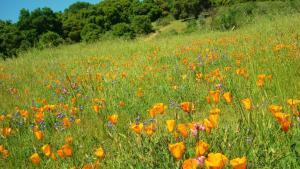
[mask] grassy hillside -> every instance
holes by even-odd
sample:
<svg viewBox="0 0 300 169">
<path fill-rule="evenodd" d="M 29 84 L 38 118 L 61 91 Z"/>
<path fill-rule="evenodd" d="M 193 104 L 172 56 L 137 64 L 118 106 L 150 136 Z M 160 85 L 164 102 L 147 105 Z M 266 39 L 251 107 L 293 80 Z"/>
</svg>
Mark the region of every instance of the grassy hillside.
<svg viewBox="0 0 300 169">
<path fill-rule="evenodd" d="M 195 149 L 196 143 L 201 140 L 209 144 L 208 150 L 198 156 L 218 152 L 224 154 L 228 160 L 225 168 L 231 168 L 229 160 L 240 157 L 246 156 L 248 168 L 300 168 L 300 123 L 299 119 L 300 79 L 300 57 L 299 52 L 300 28 L 300 14 L 291 14 L 286 16 L 280 15 L 269 18 L 261 18 L 254 24 L 231 32 L 219 32 L 180 34 L 161 38 L 141 39 L 133 41 L 115 40 L 89 44 L 78 44 L 40 51 L 33 50 L 16 59 L 4 61 L 0 61 L 0 111 L 2 112 L 0 120 L 1 135 L 0 140 L 0 168 L 69 168 L 94 167 L 98 165 L 102 168 L 181 168 L 183 161 L 197 156 Z M 184 142 L 185 150 L 177 150 L 179 160 L 176 160 L 170 151 L 170 144 Z M 176 129 L 172 132 L 167 131 L 166 120 L 176 120 Z M 48 143 L 51 147 L 50 156 L 42 147 Z M 227 101 L 223 95 L 228 92 L 232 95 L 232 100 L 227 96 Z M 102 157 L 99 147 L 103 148 L 106 156 Z M 190 106 L 185 109 L 183 102 L 190 102 Z M 195 126 L 204 127 L 204 131 L 196 130 Z M 210 166 L 211 157 L 206 160 L 205 164 Z M 118 115 L 118 122 L 111 115 Z M 245 102 L 248 98 L 251 102 L 250 106 Z M 283 106 L 277 108 L 271 104 Z M 43 132 L 44 137 L 37 137 Z M 159 105 L 153 106 L 157 103 L 164 103 Z"/>
</svg>

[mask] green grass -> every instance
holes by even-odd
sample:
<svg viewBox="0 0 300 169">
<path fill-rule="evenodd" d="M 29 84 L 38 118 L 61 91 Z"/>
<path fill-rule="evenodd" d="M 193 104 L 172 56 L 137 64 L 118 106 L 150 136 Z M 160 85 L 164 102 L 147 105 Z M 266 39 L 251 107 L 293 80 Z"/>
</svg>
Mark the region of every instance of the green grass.
<svg viewBox="0 0 300 169">
<path fill-rule="evenodd" d="M 10 153 L 7 158 L 0 157 L 0 168 L 69 168 L 75 166 L 79 168 L 86 164 L 93 163 L 97 158 L 94 154 L 95 149 L 101 146 L 105 151 L 106 155 L 99 165 L 103 168 L 180 168 L 184 160 L 195 156 L 194 148 L 198 139 L 205 141 L 210 145 L 209 152 L 221 152 L 229 159 L 246 156 L 248 168 L 300 168 L 299 151 L 300 123 L 291 115 L 292 125 L 287 133 L 282 131 L 279 124 L 268 110 L 270 104 L 281 104 L 285 113 L 292 113 L 286 101 L 291 98 L 300 100 L 300 57 L 299 52 L 300 14 L 277 16 L 273 18 L 262 18 L 254 24 L 235 31 L 182 34 L 147 40 L 141 39 L 133 41 L 113 40 L 90 44 L 78 44 L 43 50 L 33 50 L 15 59 L 0 62 L 1 77 L 0 86 L 0 111 L 6 112 L 5 119 L 0 122 L 0 128 L 11 127 L 13 131 L 9 137 L 0 136 L 0 142 Z M 199 122 L 208 117 L 209 110 L 214 107 L 221 109 L 218 128 L 213 129 L 211 133 L 200 132 L 199 139 L 191 136 L 185 139 L 175 137 L 166 131 L 165 120 L 176 118 L 177 123 Z M 46 137 L 41 141 L 36 140 L 32 131 L 35 113 L 31 110 L 32 106 L 42 107 L 39 99 L 55 105 L 62 103 L 78 109 L 75 115 L 61 108 L 44 112 L 46 127 L 43 131 Z M 138 115 L 141 122 L 150 121 L 148 111 L 153 104 L 161 102 L 168 106 L 165 115 L 157 115 L 157 131 L 151 136 L 134 134 L 129 127 L 134 121 Z M 65 144 L 64 136 L 72 136 L 74 140 L 72 146 L 73 156 L 69 158 L 53 160 L 44 156 L 40 148 L 46 143 L 50 143 L 54 152 Z M 233 103 L 229 105 L 222 99 L 218 105 L 206 103 L 205 98 L 220 82 L 223 86 L 223 90 L 231 92 L 233 96 Z M 68 117 L 81 118 L 81 125 L 72 124 L 70 128 L 54 130 L 54 123 L 63 121 L 53 115 L 58 111 Z M 168 149 L 168 145 L 181 140 L 185 141 L 186 151 L 182 159 L 178 161 L 173 158 Z M 206 75 L 219 68 L 224 81 L 211 77 L 209 83 L 204 79 L 196 80 L 195 73 L 201 72 Z M 177 104 L 186 101 L 194 102 L 196 108 L 195 113 L 189 115 L 178 108 Z M 105 98 L 105 107 L 97 115 L 92 108 L 92 98 Z M 255 85 L 259 74 L 270 74 L 274 77 L 261 88 Z M 16 117 L 16 106 L 31 113 L 26 121 Z M 251 98 L 253 105 L 252 111 L 245 111 L 240 102 L 243 98 Z M 108 127 L 108 116 L 112 114 L 119 114 L 119 122 L 112 128 Z M 36 151 L 41 158 L 41 164 L 35 167 L 28 158 Z M 236 74 L 236 69 L 241 68 L 248 70 L 249 78 L 244 78 Z M 277 44 L 290 45 L 278 51 L 273 50 Z M 215 54 L 216 60 L 205 60 L 206 54 Z M 56 94 L 56 90 L 67 89 L 67 94 Z M 135 95 L 140 87 L 143 92 L 142 98 Z M 189 66 L 193 63 L 197 64 L 196 70 L 192 71 Z M 102 74 L 101 80 L 96 80 L 97 72 Z M 73 90 L 70 83 L 75 83 L 79 86 Z M 183 65 L 184 57 L 188 60 L 189 65 Z M 74 105 L 70 99 L 77 97 L 77 101 Z M 198 61 L 198 55 L 202 56 L 202 65 Z M 126 102 L 124 107 L 119 106 L 120 101 Z M 120 75 L 124 72 L 128 75 L 125 79 Z M 241 60 L 240 67 L 236 63 L 237 58 Z M 225 71 L 224 67 L 231 67 L 230 71 Z M 230 168 L 229 161 L 225 168 Z M 82 96 L 76 96 L 79 92 Z M 12 118 L 6 117 L 11 114 Z M 22 125 L 17 124 L 22 121 Z M 60 83 L 56 84 L 57 79 Z"/>
</svg>

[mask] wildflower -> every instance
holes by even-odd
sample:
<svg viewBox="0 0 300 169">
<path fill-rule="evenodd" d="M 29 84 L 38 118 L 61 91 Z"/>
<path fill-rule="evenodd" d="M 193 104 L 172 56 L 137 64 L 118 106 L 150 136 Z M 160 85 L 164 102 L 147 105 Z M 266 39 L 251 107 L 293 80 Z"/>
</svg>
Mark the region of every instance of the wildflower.
<svg viewBox="0 0 300 169">
<path fill-rule="evenodd" d="M 218 127 L 218 119 L 219 115 L 217 114 L 211 114 L 210 116 L 209 114 L 208 120 L 210 121 L 213 126 L 214 127 Z"/>
<path fill-rule="evenodd" d="M 198 165 L 198 161 L 195 159 L 188 159 L 184 161 L 182 167 L 184 169 L 197 169 Z"/>
<path fill-rule="evenodd" d="M 288 99 L 287 102 L 289 106 L 293 107 L 297 106 L 300 102 L 300 100 L 294 99 Z"/>
<path fill-rule="evenodd" d="M 33 132 L 35 133 L 34 134 L 37 140 L 42 140 L 44 137 L 44 135 L 42 131 L 38 130 L 37 130 Z"/>
<path fill-rule="evenodd" d="M 1 134 L 5 137 L 10 136 L 12 132 L 12 128 L 8 127 L 3 127 L 5 128 L 1 128 Z"/>
<path fill-rule="evenodd" d="M 35 116 L 35 121 L 37 124 L 41 122 L 42 121 L 43 121 L 44 116 L 42 111 L 40 111 L 36 113 Z"/>
<path fill-rule="evenodd" d="M 209 146 L 210 145 L 205 142 L 201 140 L 202 141 L 199 141 L 196 145 L 196 156 L 199 157 L 204 155 L 207 151 L 209 147 Z"/>
<path fill-rule="evenodd" d="M 230 92 L 225 92 L 223 95 L 223 97 L 228 104 L 230 104 L 232 101 L 232 96 Z"/>
<path fill-rule="evenodd" d="M 70 127 L 71 125 L 69 118 L 65 117 L 64 119 L 63 117 L 63 126 L 66 128 Z"/>
<path fill-rule="evenodd" d="M 199 156 L 201 157 L 197 157 L 196 159 L 198 163 L 199 168 L 200 167 L 204 167 L 205 160 L 205 156 Z"/>
<path fill-rule="evenodd" d="M 73 142 L 73 137 L 71 136 L 66 136 L 64 140 L 65 140 L 65 143 L 70 144 L 74 143 Z"/>
<path fill-rule="evenodd" d="M 96 149 L 95 154 L 98 158 L 103 158 L 105 155 L 105 153 L 102 147 L 100 147 Z"/>
<path fill-rule="evenodd" d="M 140 134 L 142 130 L 143 126 L 143 124 L 141 123 L 137 124 L 131 124 L 131 128 L 136 134 Z"/>
<path fill-rule="evenodd" d="M 75 120 L 75 124 L 79 125 L 81 123 L 81 119 L 78 118 Z"/>
<path fill-rule="evenodd" d="M 251 108 L 251 100 L 248 98 L 246 98 L 241 101 L 243 105 L 246 110 L 250 110 Z"/>
<path fill-rule="evenodd" d="M 57 150 L 58 157 L 59 155 L 61 158 L 65 158 L 65 157 L 64 153 L 62 149 L 61 149 Z"/>
<path fill-rule="evenodd" d="M 152 107 L 149 111 L 150 116 L 153 118 L 155 117 L 157 113 L 163 114 L 165 111 L 167 107 L 168 106 L 166 106 L 162 103 L 158 103 L 152 106 Z"/>
<path fill-rule="evenodd" d="M 177 129 L 182 136 L 186 138 L 188 135 L 188 131 L 185 124 L 178 124 Z"/>
<path fill-rule="evenodd" d="M 205 127 L 206 132 L 208 132 L 209 133 L 214 126 L 213 125 L 211 121 L 207 119 L 204 119 L 203 124 Z"/>
<path fill-rule="evenodd" d="M 69 157 L 73 156 L 72 155 L 72 150 L 69 144 L 66 144 L 62 146 L 61 149 L 63 152 L 64 156 Z"/>
<path fill-rule="evenodd" d="M 210 114 L 213 115 L 218 115 L 220 113 L 220 109 L 218 108 L 214 108 L 210 110 Z"/>
<path fill-rule="evenodd" d="M 195 107 L 193 103 L 189 102 L 182 102 L 180 105 L 181 109 L 186 112 L 189 113 L 195 110 Z"/>
<path fill-rule="evenodd" d="M 175 120 L 167 120 L 166 123 L 167 128 L 169 132 L 173 132 L 174 131 L 175 123 L 176 123 Z"/>
<path fill-rule="evenodd" d="M 196 74 L 196 78 L 199 80 L 203 78 L 203 74 L 200 72 Z"/>
<path fill-rule="evenodd" d="M 145 131 L 147 135 L 151 135 L 155 132 L 156 128 L 156 125 L 152 123 L 144 127 L 144 131 Z"/>
<path fill-rule="evenodd" d="M 274 114 L 275 117 L 281 126 L 282 130 L 285 130 L 283 131 L 287 132 L 290 126 L 289 118 L 290 116 L 289 114 L 281 113 L 282 112 L 278 112 Z"/>
<path fill-rule="evenodd" d="M 168 146 L 169 150 L 174 157 L 178 160 L 180 160 L 181 159 L 183 154 L 184 154 L 185 150 L 185 146 L 183 142 L 178 142 L 180 143 L 170 144 Z"/>
<path fill-rule="evenodd" d="M 118 115 L 114 114 L 110 116 L 109 116 L 108 120 L 113 124 L 116 125 L 118 121 Z"/>
<path fill-rule="evenodd" d="M 40 164 L 40 158 L 38 154 L 39 153 L 35 153 L 31 155 L 30 158 L 31 162 L 36 165 Z"/>
<path fill-rule="evenodd" d="M 227 157 L 220 153 L 209 153 L 207 159 L 205 160 L 205 164 L 207 169 L 222 169 L 226 164 L 228 160 Z"/>
<path fill-rule="evenodd" d="M 256 85 L 259 87 L 263 87 L 264 83 L 264 80 L 263 79 L 259 79 L 256 81 Z"/>
<path fill-rule="evenodd" d="M 272 104 L 272 105 L 269 106 L 268 109 L 271 113 L 275 114 L 277 112 L 281 112 L 282 110 L 282 106 Z"/>
<path fill-rule="evenodd" d="M 101 107 L 98 105 L 94 105 L 93 108 L 93 110 L 97 113 L 99 113 Z"/>
<path fill-rule="evenodd" d="M 230 162 L 231 166 L 235 169 L 246 169 L 246 159 L 247 161 L 246 157 L 241 157 L 243 158 L 236 158 L 232 160 L 230 160 Z"/>
<path fill-rule="evenodd" d="M 42 146 L 42 150 L 44 154 L 48 157 L 51 155 L 51 148 L 50 144 L 44 144 L 46 145 Z"/>
<path fill-rule="evenodd" d="M 219 102 L 220 96 L 220 90 L 215 90 L 217 91 L 210 91 L 210 95 L 215 103 L 217 104 Z"/>
</svg>

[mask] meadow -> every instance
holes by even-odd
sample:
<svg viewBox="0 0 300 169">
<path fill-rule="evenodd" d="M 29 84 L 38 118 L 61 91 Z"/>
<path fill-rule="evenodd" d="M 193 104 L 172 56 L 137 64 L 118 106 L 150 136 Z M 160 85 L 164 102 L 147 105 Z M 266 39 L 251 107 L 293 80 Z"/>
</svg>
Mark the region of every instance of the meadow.
<svg viewBox="0 0 300 169">
<path fill-rule="evenodd" d="M 41 50 L 34 49 L 15 59 L 0 61 L 0 135 L 0 168 L 133 168 L 182 168 L 186 169 L 205 168 L 213 169 L 230 168 L 240 169 L 244 168 L 273 169 L 289 168 L 294 169 L 300 168 L 300 50 L 300 14 L 292 14 L 285 16 L 262 17 L 252 24 L 233 31 L 221 32 L 216 31 L 187 33 L 151 38 L 141 38 L 134 40 L 111 40 L 90 44 L 83 43 Z"/>
</svg>

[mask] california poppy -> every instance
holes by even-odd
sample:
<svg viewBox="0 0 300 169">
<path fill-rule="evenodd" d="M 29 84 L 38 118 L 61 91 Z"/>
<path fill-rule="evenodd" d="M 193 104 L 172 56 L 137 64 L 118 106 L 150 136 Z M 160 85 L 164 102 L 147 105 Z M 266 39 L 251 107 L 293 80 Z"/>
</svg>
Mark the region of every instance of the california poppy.
<svg viewBox="0 0 300 169">
<path fill-rule="evenodd" d="M 207 169 L 222 169 L 226 164 L 228 160 L 227 157 L 220 153 L 209 153 L 207 159 L 205 160 L 205 164 Z"/>
<path fill-rule="evenodd" d="M 169 132 L 173 132 L 175 127 L 175 122 L 176 124 L 175 120 L 167 120 L 166 123 L 167 128 Z"/>
<path fill-rule="evenodd" d="M 251 108 L 251 100 L 248 98 L 246 98 L 241 101 L 243 105 L 246 110 L 250 110 Z"/>
<path fill-rule="evenodd" d="M 209 147 L 209 146 L 210 145 L 205 142 L 201 140 L 202 141 L 199 141 L 196 145 L 196 156 L 199 157 L 204 155 L 207 151 Z"/>
<path fill-rule="evenodd" d="M 182 102 L 180 105 L 181 109 L 186 112 L 189 113 L 195 110 L 195 107 L 193 103 L 189 102 Z"/>
<path fill-rule="evenodd" d="M 246 169 L 246 161 L 247 161 L 246 157 L 241 157 L 243 158 L 236 158 L 232 160 L 230 160 L 230 162 L 231 166 L 235 169 Z"/>
<path fill-rule="evenodd" d="M 95 154 L 98 158 L 103 158 L 105 155 L 105 153 L 102 147 L 100 147 L 96 149 Z"/>
<path fill-rule="evenodd" d="M 42 150 L 44 154 L 48 157 L 51 155 L 51 148 L 50 144 L 44 144 L 46 145 L 42 146 Z"/>
<path fill-rule="evenodd" d="M 230 92 L 225 92 L 223 95 L 223 97 L 228 104 L 230 104 L 232 101 L 232 96 Z"/>
<path fill-rule="evenodd" d="M 180 160 L 181 159 L 183 154 L 184 154 L 185 150 L 185 146 L 183 142 L 178 142 L 180 143 L 170 144 L 168 146 L 169 150 L 174 157 L 178 160 Z"/>
<path fill-rule="evenodd" d="M 110 116 L 109 115 L 108 119 L 112 124 L 116 125 L 118 121 L 118 115 L 116 114 L 114 114 Z"/>
<path fill-rule="evenodd" d="M 35 153 L 31 155 L 30 158 L 31 162 L 36 165 L 40 164 L 40 158 L 38 154 L 39 153 Z"/>
<path fill-rule="evenodd" d="M 131 128 L 136 134 L 140 134 L 142 130 L 143 126 L 143 123 L 135 124 L 136 123 L 132 124 L 131 123 Z"/>
<path fill-rule="evenodd" d="M 188 132 L 187 128 L 185 124 L 178 124 L 177 129 L 182 136 L 186 138 L 187 136 L 188 138 Z"/>
<path fill-rule="evenodd" d="M 195 159 L 188 159 L 184 161 L 182 167 L 184 169 L 197 169 L 198 165 L 198 161 Z"/>
</svg>

